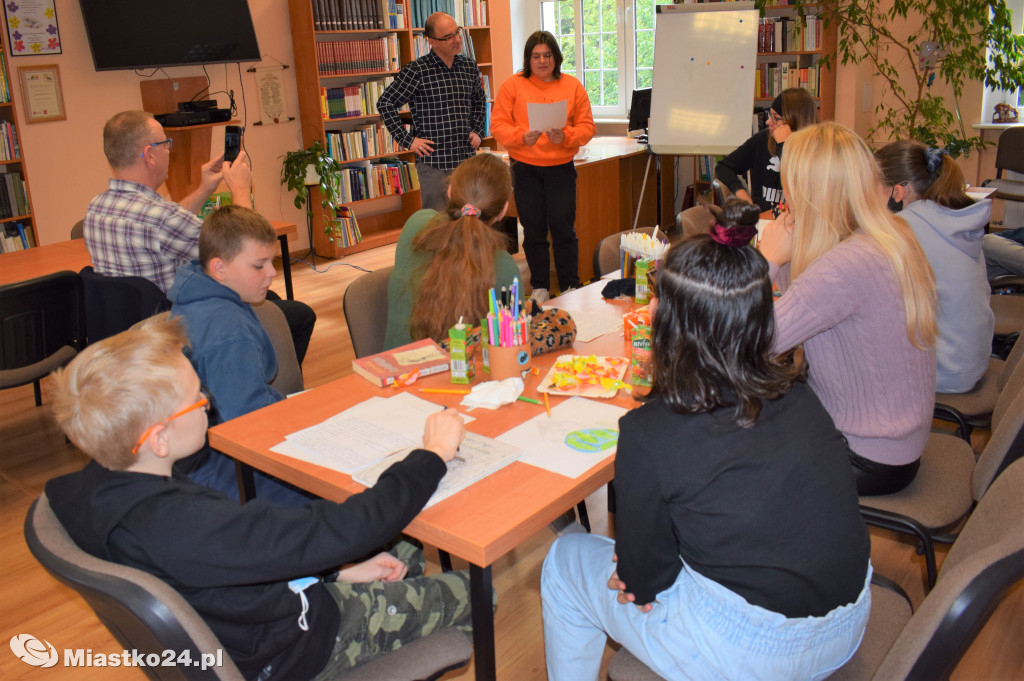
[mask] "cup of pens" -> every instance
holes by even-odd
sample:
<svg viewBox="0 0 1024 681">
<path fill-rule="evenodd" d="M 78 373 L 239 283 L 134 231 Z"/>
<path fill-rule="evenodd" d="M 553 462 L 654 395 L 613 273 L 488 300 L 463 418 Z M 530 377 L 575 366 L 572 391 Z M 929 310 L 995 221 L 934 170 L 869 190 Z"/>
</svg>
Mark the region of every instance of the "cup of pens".
<svg viewBox="0 0 1024 681">
<path fill-rule="evenodd" d="M 663 242 L 658 239 L 658 227 L 655 227 L 653 233 L 649 235 L 640 231 L 633 231 L 622 234 L 620 241 L 620 269 L 622 278 L 632 278 L 637 276 L 636 267 L 637 262 L 641 260 L 649 260 L 656 264 L 663 260 L 669 244 Z"/>
<path fill-rule="evenodd" d="M 521 377 L 532 368 L 532 358 L 529 334 L 529 317 L 519 304 L 518 291 L 518 278 L 515 278 L 509 297 L 503 294 L 500 299 L 493 288 L 489 293 L 489 313 L 482 323 L 482 335 L 486 348 L 484 369 L 489 372 L 492 380 L 501 380 L 512 377 Z"/>
</svg>

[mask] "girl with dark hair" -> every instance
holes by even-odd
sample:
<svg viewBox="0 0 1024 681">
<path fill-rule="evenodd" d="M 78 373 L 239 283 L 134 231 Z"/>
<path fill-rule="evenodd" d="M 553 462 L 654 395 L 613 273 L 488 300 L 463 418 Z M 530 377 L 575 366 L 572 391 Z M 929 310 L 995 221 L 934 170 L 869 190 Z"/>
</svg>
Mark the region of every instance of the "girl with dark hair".
<svg viewBox="0 0 1024 681">
<path fill-rule="evenodd" d="M 742 145 L 719 162 L 715 169 L 715 177 L 738 197 L 758 205 L 762 211 L 772 210 L 777 213 L 778 207 L 783 201 L 780 171 L 783 143 L 792 133 L 817 121 L 817 111 L 815 103 L 809 92 L 803 88 L 787 88 L 774 99 L 766 115 L 767 127 L 751 137 Z M 750 171 L 751 188 L 749 192 L 745 189 L 740 177 Z"/>
<path fill-rule="evenodd" d="M 385 350 L 430 337 L 439 342 L 447 338 L 447 332 L 461 317 L 474 324 L 487 314 L 489 288 L 510 287 L 519 273 L 518 266 L 505 249 L 505 237 L 491 226 L 505 215 L 511 194 L 510 172 L 507 166 L 496 154 L 480 153 L 464 161 L 452 172 L 448 192 L 448 205 L 444 214 L 428 209 L 417 211 L 408 219 L 401 232 L 395 254 L 395 268 L 389 279 Z"/>
<path fill-rule="evenodd" d="M 971 390 L 983 376 L 989 365 L 994 319 L 989 300 L 991 292 L 987 277 L 982 240 L 991 215 L 991 200 L 975 201 L 964 193 L 965 179 L 957 163 L 943 150 L 926 146 L 917 140 L 904 140 L 889 144 L 876 153 L 876 160 L 882 172 L 889 207 L 909 224 L 935 273 L 938 302 L 938 319 L 936 392 L 963 393 Z"/>
<path fill-rule="evenodd" d="M 491 131 L 496 140 L 508 150 L 514 175 L 516 209 L 524 231 L 523 249 L 529 266 L 533 298 L 539 302 L 547 301 L 550 284 L 550 268 L 547 234 L 550 230 L 559 287 L 562 292 L 578 286 L 578 242 L 574 227 L 576 199 L 576 173 L 573 160 L 580 147 L 588 143 L 596 131 L 588 95 L 582 84 L 574 77 L 561 73 L 562 55 L 555 37 L 546 31 L 536 31 L 526 41 L 523 70 L 502 83 L 494 108 Z M 563 103 L 566 107 L 566 125 L 546 131 L 531 129 L 528 112 L 529 103 Z"/>
<path fill-rule="evenodd" d="M 760 209 L 734 197 L 708 235 L 693 236 L 672 247 L 658 272 L 652 304 L 654 382 L 643 406 L 622 417 L 615 467 L 617 501 L 616 540 L 578 533 L 557 538 L 544 563 L 541 585 L 548 676 L 551 680 L 596 679 L 607 635 L 613 638 L 665 679 L 751 678 L 766 679 L 822 679 L 847 661 L 858 648 L 870 610 L 870 540 L 860 517 L 846 443 L 814 393 L 798 379 L 804 368 L 772 356 L 774 334 L 773 299 L 768 263 L 750 244 Z"/>
</svg>

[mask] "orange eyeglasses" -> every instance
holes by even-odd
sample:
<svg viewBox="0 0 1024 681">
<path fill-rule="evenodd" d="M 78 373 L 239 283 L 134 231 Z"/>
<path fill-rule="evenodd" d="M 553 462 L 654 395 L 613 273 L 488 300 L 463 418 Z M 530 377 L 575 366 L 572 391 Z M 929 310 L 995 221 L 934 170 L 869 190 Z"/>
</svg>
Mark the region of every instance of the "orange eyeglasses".
<svg viewBox="0 0 1024 681">
<path fill-rule="evenodd" d="M 187 414 L 197 409 L 206 408 L 209 403 L 209 398 L 204 393 L 199 401 L 173 414 L 159 424 L 155 424 L 146 430 L 132 450 L 132 454 L 136 454 L 142 445 L 149 436 L 153 429 L 158 425 L 165 425 L 171 421 Z"/>
</svg>

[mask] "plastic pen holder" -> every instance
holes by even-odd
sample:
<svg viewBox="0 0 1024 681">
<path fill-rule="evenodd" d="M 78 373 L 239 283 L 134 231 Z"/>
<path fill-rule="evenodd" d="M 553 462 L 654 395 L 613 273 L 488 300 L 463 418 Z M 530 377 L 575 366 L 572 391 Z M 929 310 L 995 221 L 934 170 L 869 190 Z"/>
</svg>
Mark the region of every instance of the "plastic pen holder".
<svg viewBox="0 0 1024 681">
<path fill-rule="evenodd" d="M 516 377 L 522 378 L 523 374 L 532 368 L 531 346 L 527 344 L 503 347 L 492 345 L 488 347 L 489 371 L 492 380 L 503 380 L 507 378 Z"/>
</svg>

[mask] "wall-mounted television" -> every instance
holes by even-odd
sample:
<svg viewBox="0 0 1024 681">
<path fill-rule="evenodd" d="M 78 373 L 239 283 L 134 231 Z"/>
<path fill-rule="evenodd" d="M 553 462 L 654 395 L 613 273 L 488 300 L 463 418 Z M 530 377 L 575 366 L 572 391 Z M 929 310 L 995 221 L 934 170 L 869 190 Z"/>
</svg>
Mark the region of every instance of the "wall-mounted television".
<svg viewBox="0 0 1024 681">
<path fill-rule="evenodd" d="M 247 0 L 79 0 L 96 71 L 202 64 L 260 61 L 260 52 Z"/>
</svg>

